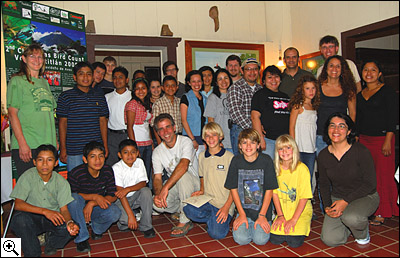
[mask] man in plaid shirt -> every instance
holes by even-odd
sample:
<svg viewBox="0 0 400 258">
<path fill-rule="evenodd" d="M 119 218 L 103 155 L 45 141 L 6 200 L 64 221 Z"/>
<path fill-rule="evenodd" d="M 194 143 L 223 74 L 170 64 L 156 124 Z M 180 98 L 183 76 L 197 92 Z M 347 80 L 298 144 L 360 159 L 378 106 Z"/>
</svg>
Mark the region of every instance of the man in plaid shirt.
<svg viewBox="0 0 400 258">
<path fill-rule="evenodd" d="M 239 153 L 238 148 L 238 136 L 240 132 L 244 129 L 251 128 L 252 125 L 251 120 L 251 100 L 255 92 L 256 92 L 263 87 L 257 83 L 260 71 L 260 63 L 254 58 L 247 58 L 242 64 L 241 70 L 242 70 L 243 77 L 235 83 L 228 89 L 227 98 L 227 105 L 230 115 L 231 125 L 232 123 L 230 134 L 233 152 L 236 156 Z"/>
</svg>

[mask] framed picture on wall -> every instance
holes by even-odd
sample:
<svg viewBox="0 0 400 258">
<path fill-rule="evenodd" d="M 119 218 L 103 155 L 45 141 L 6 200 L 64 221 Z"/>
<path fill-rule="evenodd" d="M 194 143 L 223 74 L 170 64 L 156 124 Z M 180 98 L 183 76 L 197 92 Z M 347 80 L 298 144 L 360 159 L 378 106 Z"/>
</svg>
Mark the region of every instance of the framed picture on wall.
<svg viewBox="0 0 400 258">
<path fill-rule="evenodd" d="M 324 61 L 323 56 L 322 56 L 320 51 L 319 51 L 317 52 L 316 52 L 300 56 L 300 66 L 302 69 L 311 72 L 316 78 L 318 68 L 324 64 Z"/>
<path fill-rule="evenodd" d="M 185 53 L 186 73 L 194 69 L 198 69 L 203 66 L 209 66 L 216 70 L 219 68 L 217 67 L 225 68 L 225 62 L 227 57 L 232 54 L 236 54 L 240 57 L 242 61 L 250 57 L 256 58 L 261 64 L 261 70 L 263 70 L 265 61 L 264 46 L 263 44 L 256 44 L 234 43 L 219 42 L 197 41 L 185 41 Z"/>
<path fill-rule="evenodd" d="M 155 79 L 162 81 L 161 78 L 161 71 L 160 67 L 156 66 L 145 66 L 144 68 L 146 76 L 146 77 L 148 80 Z"/>
</svg>

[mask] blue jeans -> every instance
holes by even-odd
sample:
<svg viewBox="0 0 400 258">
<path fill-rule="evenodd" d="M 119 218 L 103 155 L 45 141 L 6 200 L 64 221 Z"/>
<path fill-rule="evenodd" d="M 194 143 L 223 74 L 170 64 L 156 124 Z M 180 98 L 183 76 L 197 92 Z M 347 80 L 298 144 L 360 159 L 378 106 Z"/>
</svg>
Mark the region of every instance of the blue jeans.
<svg viewBox="0 0 400 258">
<path fill-rule="evenodd" d="M 246 245 L 250 243 L 252 241 L 257 245 L 263 245 L 267 243 L 270 238 L 270 233 L 267 234 L 261 227 L 260 225 L 257 225 L 255 230 L 254 227 L 255 222 L 247 216 L 248 225 L 247 229 L 245 223 L 243 223 L 239 226 L 237 230 L 232 230 L 234 241 L 240 245 Z M 271 225 L 271 221 L 269 221 L 270 226 Z M 239 216 L 238 214 L 237 217 Z"/>
<path fill-rule="evenodd" d="M 227 220 L 222 224 L 217 222 L 216 219 L 218 218 L 216 215 L 219 209 L 207 202 L 207 203 L 198 208 L 188 203 L 184 208 L 183 206 L 183 210 L 186 216 L 191 220 L 202 223 L 206 223 L 208 228 L 207 231 L 210 236 L 214 239 L 222 239 L 228 234 L 230 221 L 232 220 L 232 216 L 229 214 Z"/>
<path fill-rule="evenodd" d="M 96 234 L 102 234 L 110 227 L 112 223 L 118 221 L 121 215 L 121 212 L 117 205 L 116 206 L 113 202 L 107 209 L 103 209 L 98 206 L 94 207 L 91 214 L 91 223 L 92 231 Z M 85 241 L 89 238 L 89 234 L 83 212 L 84 207 L 85 207 L 87 202 L 82 196 L 77 193 L 71 193 L 74 200 L 68 204 L 68 209 L 70 213 L 73 220 L 78 224 L 80 228 L 79 233 L 73 242 L 78 243 Z"/>
<path fill-rule="evenodd" d="M 47 238 L 48 237 L 46 245 L 48 244 L 52 247 L 57 248 L 63 248 L 71 238 L 64 222 L 61 226 L 56 226 L 48 219 L 45 216 L 37 214 L 15 210 L 10 224 L 10 229 L 15 233 L 18 238 L 21 238 L 22 251 L 24 252 L 25 257 L 39 257 L 42 253 L 40 244 L 37 236 L 43 232 L 47 232 Z"/>
<path fill-rule="evenodd" d="M 266 146 L 266 150 L 262 151 L 264 154 L 268 154 L 271 158 L 273 160 L 274 160 L 275 148 L 275 140 L 269 139 L 265 137 L 264 140 L 265 138 Z"/>
<path fill-rule="evenodd" d="M 233 124 L 231 129 L 230 130 L 230 137 L 231 141 L 232 149 L 233 154 L 236 155 L 240 153 L 238 147 L 238 137 L 240 133 L 243 129 L 238 125 L 237 124 Z"/>
<path fill-rule="evenodd" d="M 312 179 L 314 171 L 314 166 L 316 157 L 316 153 L 310 153 L 300 152 L 300 158 L 303 163 L 308 167 L 310 174 L 310 182 L 312 188 Z"/>
<path fill-rule="evenodd" d="M 84 156 L 82 155 L 67 155 L 67 171 L 69 172 L 74 168 L 84 163 L 82 157 Z"/>
<path fill-rule="evenodd" d="M 152 145 L 147 145 L 149 146 L 138 146 L 138 148 L 140 155 L 140 159 L 141 157 L 143 161 L 146 169 L 148 180 L 148 187 L 149 187 L 151 191 L 153 187 L 152 178 Z"/>
</svg>

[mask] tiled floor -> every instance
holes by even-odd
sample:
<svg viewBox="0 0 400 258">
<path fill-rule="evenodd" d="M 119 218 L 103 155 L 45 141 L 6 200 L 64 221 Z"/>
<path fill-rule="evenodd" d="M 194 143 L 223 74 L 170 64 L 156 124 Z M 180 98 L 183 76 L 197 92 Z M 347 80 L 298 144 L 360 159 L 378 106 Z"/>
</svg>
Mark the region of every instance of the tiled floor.
<svg viewBox="0 0 400 258">
<path fill-rule="evenodd" d="M 298 248 L 289 248 L 286 243 L 279 245 L 274 245 L 268 242 L 265 246 L 257 246 L 252 243 L 244 247 L 234 243 L 231 231 L 226 238 L 219 240 L 214 240 L 207 235 L 204 224 L 195 223 L 194 228 L 184 237 L 176 238 L 170 237 L 170 230 L 176 222 L 172 221 L 170 214 L 162 214 L 158 216 L 153 216 L 153 223 L 156 233 L 156 238 L 145 239 L 140 231 L 128 232 L 120 232 L 115 224 L 104 234 L 102 239 L 96 241 L 90 240 L 91 252 L 84 254 L 76 252 L 76 246 L 72 241 L 63 249 L 57 252 L 53 257 L 125 257 L 129 256 L 166 257 L 185 257 L 189 256 L 202 257 L 283 257 L 297 257 L 301 256 L 314 257 L 328 257 L 332 256 L 355 257 L 399 257 L 399 216 L 386 220 L 384 225 L 378 227 L 370 226 L 371 242 L 364 246 L 357 244 L 351 235 L 346 245 L 337 247 L 329 247 L 323 244 L 320 238 L 323 218 L 319 211 L 317 204 L 313 204 L 319 219 L 312 222 L 310 235 L 306 239 L 304 244 Z M 7 237 L 15 237 L 13 233 L 8 232 Z"/>
</svg>

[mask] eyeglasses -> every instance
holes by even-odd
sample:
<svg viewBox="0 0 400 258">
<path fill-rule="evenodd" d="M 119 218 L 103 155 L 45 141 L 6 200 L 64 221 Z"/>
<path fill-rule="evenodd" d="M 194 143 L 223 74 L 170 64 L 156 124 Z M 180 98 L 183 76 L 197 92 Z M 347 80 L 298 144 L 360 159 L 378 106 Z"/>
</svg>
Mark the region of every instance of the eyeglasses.
<svg viewBox="0 0 400 258">
<path fill-rule="evenodd" d="M 43 60 L 44 59 L 43 56 L 28 55 L 28 58 L 33 59 Z"/>
<path fill-rule="evenodd" d="M 324 46 L 320 48 L 323 50 L 332 49 L 336 47 L 335 45 L 328 45 L 330 46 Z"/>
<path fill-rule="evenodd" d="M 339 130 L 343 130 L 349 128 L 344 124 L 337 124 L 339 125 L 333 124 L 329 124 L 328 128 L 330 129 L 334 129 L 338 128 Z"/>
<path fill-rule="evenodd" d="M 258 71 L 259 70 L 258 66 L 257 68 L 244 68 L 245 71 Z"/>
</svg>

